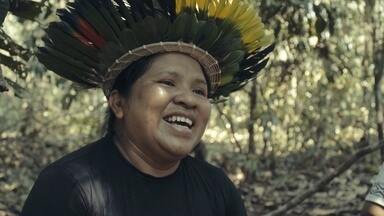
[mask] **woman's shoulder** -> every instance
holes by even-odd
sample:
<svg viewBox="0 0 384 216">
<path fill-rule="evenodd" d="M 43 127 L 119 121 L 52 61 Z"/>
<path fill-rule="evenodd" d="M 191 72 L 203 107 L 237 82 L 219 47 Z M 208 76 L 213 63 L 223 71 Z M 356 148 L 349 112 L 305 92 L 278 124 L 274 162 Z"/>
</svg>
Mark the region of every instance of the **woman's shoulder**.
<svg viewBox="0 0 384 216">
<path fill-rule="evenodd" d="M 86 187 L 90 173 L 94 173 L 90 166 L 90 162 L 100 150 L 103 150 L 104 139 L 100 139 L 81 148 L 71 153 L 66 155 L 52 163 L 43 169 L 39 174 L 24 205 L 23 210 L 21 215 L 56 215 L 60 212 L 64 212 L 59 215 L 73 215 L 68 213 L 69 211 L 74 212 L 79 212 L 75 215 L 86 215 L 83 211 L 87 205 L 86 203 Z"/>
<path fill-rule="evenodd" d="M 107 138 L 104 137 L 96 141 L 90 143 L 64 156 L 53 162 L 47 166 L 41 171 L 40 175 L 46 175 L 50 176 L 59 174 L 64 175 L 62 174 L 72 175 L 75 173 L 79 174 L 81 170 L 88 169 L 92 162 L 93 161 L 97 161 L 96 158 L 101 156 L 104 151 L 105 154 L 105 148 L 108 142 Z"/>
</svg>

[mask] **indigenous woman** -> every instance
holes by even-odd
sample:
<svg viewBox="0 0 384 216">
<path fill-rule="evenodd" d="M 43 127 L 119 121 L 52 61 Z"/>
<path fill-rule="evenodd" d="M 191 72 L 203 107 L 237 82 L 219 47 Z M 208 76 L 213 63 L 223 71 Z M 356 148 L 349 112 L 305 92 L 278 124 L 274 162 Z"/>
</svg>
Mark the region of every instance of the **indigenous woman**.
<svg viewBox="0 0 384 216">
<path fill-rule="evenodd" d="M 241 216 L 246 214 L 241 198 L 235 187 L 222 170 L 188 155 L 200 141 L 210 116 L 210 103 L 241 88 L 263 68 L 267 61 L 264 57 L 273 49 L 253 6 L 244 1 L 212 0 L 191 1 L 187 0 L 76 0 L 63 10 L 59 10 L 60 21 L 50 24 L 46 31 L 45 46 L 40 48 L 38 58 L 47 68 L 64 77 L 88 88 L 101 88 L 108 100 L 110 114 L 108 131 L 104 137 L 54 162 L 41 172 L 26 201 L 21 216 L 85 215 L 142 216 L 156 215 L 173 216 Z"/>
</svg>

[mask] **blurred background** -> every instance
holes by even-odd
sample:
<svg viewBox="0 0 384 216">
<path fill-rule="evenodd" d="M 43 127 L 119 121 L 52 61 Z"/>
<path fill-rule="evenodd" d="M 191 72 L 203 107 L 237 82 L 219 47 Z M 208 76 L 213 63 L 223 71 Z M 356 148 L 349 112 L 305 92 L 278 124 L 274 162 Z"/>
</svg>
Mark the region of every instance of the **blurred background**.
<svg viewBox="0 0 384 216">
<path fill-rule="evenodd" d="M 383 141 L 383 99 L 382 80 L 384 72 L 384 0 L 254 0 L 266 25 L 275 36 L 276 46 L 268 65 L 255 80 L 249 83 L 246 88 L 233 94 L 222 103 L 214 104 L 211 119 L 202 143 L 195 153 L 198 157 L 223 168 L 237 185 L 243 196 L 249 215 L 357 215 L 360 210 L 372 176 L 376 173 L 383 160 L 384 151 L 378 148 Z M 66 0 L 0 0 L 0 62 L 0 167 L 0 216 L 13 216 L 19 214 L 23 203 L 40 170 L 56 159 L 102 136 L 106 104 L 103 92 L 96 90 L 83 90 L 45 69 L 33 55 L 37 47 L 42 45 L 43 28 L 56 19 L 55 10 L 65 6 Z"/>
</svg>

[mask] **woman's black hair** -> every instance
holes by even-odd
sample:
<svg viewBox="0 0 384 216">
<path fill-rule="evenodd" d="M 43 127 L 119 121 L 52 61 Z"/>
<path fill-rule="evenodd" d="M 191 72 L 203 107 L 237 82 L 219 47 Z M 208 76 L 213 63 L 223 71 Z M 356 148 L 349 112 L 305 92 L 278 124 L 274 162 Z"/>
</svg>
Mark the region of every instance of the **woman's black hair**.
<svg viewBox="0 0 384 216">
<path fill-rule="evenodd" d="M 128 96 L 133 85 L 144 73 L 149 67 L 152 60 L 158 54 L 154 54 L 140 59 L 131 64 L 118 75 L 112 88 L 112 91 L 117 90 L 120 94 L 124 96 Z M 114 128 L 115 116 L 112 110 L 108 106 L 106 113 L 105 122 L 103 126 L 104 131 L 109 135 L 114 134 Z"/>
</svg>

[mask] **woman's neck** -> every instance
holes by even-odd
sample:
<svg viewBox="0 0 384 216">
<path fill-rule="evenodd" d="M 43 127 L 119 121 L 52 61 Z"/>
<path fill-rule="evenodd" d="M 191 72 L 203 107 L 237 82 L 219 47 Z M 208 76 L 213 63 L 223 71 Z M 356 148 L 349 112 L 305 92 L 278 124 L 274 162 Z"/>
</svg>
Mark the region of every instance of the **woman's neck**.
<svg viewBox="0 0 384 216">
<path fill-rule="evenodd" d="M 114 142 L 117 147 L 124 158 L 128 161 L 135 167 L 142 172 L 150 175 L 156 177 L 164 177 L 169 175 L 175 172 L 179 165 L 181 161 L 177 161 L 168 163 L 160 163 L 155 160 L 147 155 L 136 146 L 133 142 L 128 139 L 124 139 L 120 136 L 114 136 Z"/>
</svg>

